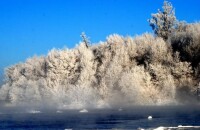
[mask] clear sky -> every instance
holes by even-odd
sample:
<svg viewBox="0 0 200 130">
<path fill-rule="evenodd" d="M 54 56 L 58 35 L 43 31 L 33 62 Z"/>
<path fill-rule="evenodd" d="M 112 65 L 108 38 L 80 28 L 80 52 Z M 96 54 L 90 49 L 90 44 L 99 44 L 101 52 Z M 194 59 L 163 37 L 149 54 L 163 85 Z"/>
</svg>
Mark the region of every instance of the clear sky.
<svg viewBox="0 0 200 130">
<path fill-rule="evenodd" d="M 104 41 L 109 34 L 117 33 L 125 36 L 129 35 L 133 36 L 137 34 L 141 34 L 145 32 L 151 32 L 151 29 L 148 24 L 147 19 L 151 18 L 151 13 L 156 13 L 158 8 L 162 7 L 163 0 L 0 0 L 0 76 L 2 73 L 4 67 L 17 63 L 25 61 L 25 59 L 36 55 L 44 55 L 53 48 L 61 48 L 65 47 L 72 48 L 81 40 L 80 35 L 83 30 L 90 38 L 91 42 L 95 43 L 101 40 Z M 184 20 L 188 22 L 195 22 L 200 20 L 200 0 L 170 0 L 175 8 L 176 10 L 176 15 L 179 20 Z"/>
</svg>

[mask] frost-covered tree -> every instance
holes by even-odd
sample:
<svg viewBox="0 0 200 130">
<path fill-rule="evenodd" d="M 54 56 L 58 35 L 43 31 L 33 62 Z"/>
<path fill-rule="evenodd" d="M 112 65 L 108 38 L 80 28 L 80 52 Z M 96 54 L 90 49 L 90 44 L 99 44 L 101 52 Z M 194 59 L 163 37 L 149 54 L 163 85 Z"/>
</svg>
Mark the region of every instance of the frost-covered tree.
<svg viewBox="0 0 200 130">
<path fill-rule="evenodd" d="M 85 32 L 82 32 L 81 35 L 81 37 L 83 41 L 84 42 L 86 47 L 88 48 L 90 43 L 89 39 L 86 35 Z"/>
<path fill-rule="evenodd" d="M 160 37 L 155 37 L 150 34 L 144 34 L 141 36 L 132 37 L 130 36 L 126 37 L 115 34 L 109 36 L 106 41 L 94 45 L 86 46 L 89 43 L 86 36 L 83 34 L 83 40 L 79 45 L 72 49 L 52 49 L 46 56 L 34 57 L 28 59 L 24 62 L 8 67 L 5 72 L 6 77 L 5 84 L 0 87 L 0 107 L 2 102 L 9 105 L 31 105 L 38 106 L 42 105 L 56 107 L 60 109 L 65 109 L 98 108 L 122 106 L 147 105 L 158 105 L 176 103 L 186 103 L 191 101 L 196 93 L 195 90 L 200 81 L 200 33 L 200 22 L 194 24 L 184 25 L 169 37 L 167 42 Z"/>
<path fill-rule="evenodd" d="M 174 30 L 176 26 L 177 20 L 176 21 L 175 11 L 171 3 L 165 0 L 163 4 L 162 11 L 160 10 L 158 10 L 158 13 L 152 14 L 152 18 L 148 20 L 154 32 L 157 36 L 161 37 L 165 40 L 167 40 L 169 36 Z"/>
</svg>

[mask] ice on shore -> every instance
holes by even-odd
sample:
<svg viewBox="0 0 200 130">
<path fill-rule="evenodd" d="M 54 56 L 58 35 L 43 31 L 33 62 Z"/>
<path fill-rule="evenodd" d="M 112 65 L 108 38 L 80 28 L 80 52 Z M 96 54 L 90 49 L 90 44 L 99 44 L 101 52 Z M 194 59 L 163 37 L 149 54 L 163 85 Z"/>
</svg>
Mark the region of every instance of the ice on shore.
<svg viewBox="0 0 200 130">
<path fill-rule="evenodd" d="M 56 113 L 64 113 L 61 111 L 57 110 Z"/>
<path fill-rule="evenodd" d="M 148 120 L 152 120 L 153 117 L 152 116 L 148 116 Z"/>
<path fill-rule="evenodd" d="M 30 110 L 27 112 L 33 114 L 40 113 L 41 113 L 41 111 L 35 110 Z"/>
<path fill-rule="evenodd" d="M 200 126 L 185 126 L 179 125 L 176 127 L 165 127 L 161 126 L 157 128 L 151 130 L 184 130 L 182 129 L 186 130 L 184 129 L 191 130 L 195 130 L 200 129 Z M 150 130 L 152 129 L 147 129 Z"/>
<path fill-rule="evenodd" d="M 83 109 L 78 112 L 82 113 L 87 113 L 89 111 L 87 109 Z"/>
</svg>

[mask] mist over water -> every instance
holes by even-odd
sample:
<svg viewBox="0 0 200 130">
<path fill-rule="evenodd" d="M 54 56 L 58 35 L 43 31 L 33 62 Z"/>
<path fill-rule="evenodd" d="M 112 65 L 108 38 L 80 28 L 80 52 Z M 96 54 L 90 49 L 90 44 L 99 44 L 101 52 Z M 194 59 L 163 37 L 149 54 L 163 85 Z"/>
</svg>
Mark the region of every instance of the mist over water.
<svg viewBox="0 0 200 130">
<path fill-rule="evenodd" d="M 8 106 L 49 107 L 63 109 L 101 108 L 130 107 L 140 105 L 150 106 L 155 105 L 166 105 L 189 104 L 198 104 L 196 92 L 199 82 L 198 74 L 200 71 L 198 70 L 199 64 L 194 66 L 192 61 L 182 60 L 183 56 L 182 52 L 174 51 L 173 42 L 185 37 L 182 33 L 178 38 L 172 36 L 170 40 L 166 42 L 161 38 L 152 36 L 151 34 L 145 34 L 141 36 L 131 37 L 124 37 L 116 34 L 108 36 L 106 41 L 93 45 L 88 45 L 86 42 L 82 42 L 73 49 L 62 49 L 64 50 L 55 49 L 51 50 L 46 56 L 33 57 L 26 60 L 26 62 L 17 64 L 7 68 L 5 75 L 5 82 L 0 89 L 0 98 L 2 106 Z M 186 30 L 186 33 L 190 32 L 191 37 L 199 43 L 199 33 L 200 29 L 190 30 L 192 28 L 200 28 L 199 23 L 195 24 L 191 24 Z"/>
</svg>

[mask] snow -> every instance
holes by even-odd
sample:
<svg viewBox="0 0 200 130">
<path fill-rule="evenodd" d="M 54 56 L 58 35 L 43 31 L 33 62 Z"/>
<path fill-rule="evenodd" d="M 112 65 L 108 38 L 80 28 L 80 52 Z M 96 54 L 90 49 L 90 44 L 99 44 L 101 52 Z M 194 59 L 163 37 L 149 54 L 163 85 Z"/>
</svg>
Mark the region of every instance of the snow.
<svg viewBox="0 0 200 130">
<path fill-rule="evenodd" d="M 179 125 L 176 127 L 165 127 L 161 126 L 157 128 L 153 129 L 154 130 L 163 130 L 176 129 L 182 129 L 187 128 L 188 130 L 188 128 L 192 129 L 193 128 L 198 129 L 196 128 L 200 129 L 200 126 L 185 126 Z"/>
<path fill-rule="evenodd" d="M 89 111 L 87 109 L 83 109 L 78 112 L 82 113 L 87 113 Z"/>
<path fill-rule="evenodd" d="M 33 114 L 40 113 L 42 112 L 40 111 L 34 110 L 31 110 L 27 112 Z"/>
<path fill-rule="evenodd" d="M 148 120 L 152 120 L 152 116 L 148 116 Z"/>
</svg>

